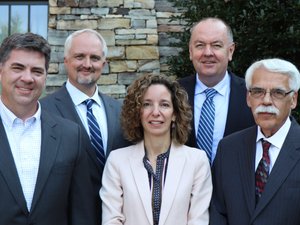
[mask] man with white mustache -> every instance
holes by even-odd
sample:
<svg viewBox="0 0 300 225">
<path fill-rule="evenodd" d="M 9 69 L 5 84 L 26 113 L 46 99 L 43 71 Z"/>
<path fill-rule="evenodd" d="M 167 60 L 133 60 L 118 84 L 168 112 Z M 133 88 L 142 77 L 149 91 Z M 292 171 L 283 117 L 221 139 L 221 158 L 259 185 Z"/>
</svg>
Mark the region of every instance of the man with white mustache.
<svg viewBox="0 0 300 225">
<path fill-rule="evenodd" d="M 291 112 L 297 105 L 298 92 L 300 85 L 300 75 L 298 69 L 291 63 L 285 60 L 274 58 L 257 61 L 248 68 L 245 78 L 247 90 L 247 104 L 251 109 L 257 125 L 235 133 L 224 138 L 219 142 L 217 155 L 212 170 L 214 191 L 211 204 L 210 225 L 244 225 L 248 224 L 263 225 L 273 224 L 300 225 L 300 216 L 299 212 L 300 204 L 300 126 L 291 116 Z"/>
</svg>

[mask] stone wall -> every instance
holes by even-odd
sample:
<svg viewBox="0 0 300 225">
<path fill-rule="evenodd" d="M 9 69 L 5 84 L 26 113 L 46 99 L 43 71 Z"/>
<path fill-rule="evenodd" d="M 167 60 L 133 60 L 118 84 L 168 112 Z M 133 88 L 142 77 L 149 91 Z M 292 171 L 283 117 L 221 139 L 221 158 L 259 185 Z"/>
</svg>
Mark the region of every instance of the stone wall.
<svg viewBox="0 0 300 225">
<path fill-rule="evenodd" d="M 68 35 L 76 30 L 86 28 L 94 29 L 101 33 L 107 42 L 108 46 L 108 62 L 99 81 L 101 91 L 117 98 L 123 98 L 126 93 L 126 88 L 136 77 L 146 73 L 165 74 L 168 69 L 166 62 L 166 57 L 170 55 L 178 54 L 178 49 L 170 46 L 170 42 L 175 41 L 168 37 L 169 32 L 182 32 L 184 24 L 179 21 L 170 21 L 170 16 L 179 13 L 168 0 L 153 1 L 155 0 L 49 0 L 49 21 L 48 40 L 52 47 L 52 56 L 47 83 L 46 93 L 50 93 L 62 85 L 66 80 L 66 73 L 63 63 L 63 47 L 65 39 Z"/>
</svg>

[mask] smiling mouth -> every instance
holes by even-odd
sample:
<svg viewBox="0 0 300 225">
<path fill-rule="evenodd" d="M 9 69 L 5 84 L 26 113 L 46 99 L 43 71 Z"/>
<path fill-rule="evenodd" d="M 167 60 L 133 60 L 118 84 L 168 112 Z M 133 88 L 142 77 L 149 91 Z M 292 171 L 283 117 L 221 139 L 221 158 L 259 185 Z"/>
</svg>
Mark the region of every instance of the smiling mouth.
<svg viewBox="0 0 300 225">
<path fill-rule="evenodd" d="M 158 121 L 151 121 L 148 123 L 156 125 L 158 124 L 162 124 L 164 122 Z"/>
<path fill-rule="evenodd" d="M 31 88 L 19 87 L 18 87 L 16 88 L 21 92 L 30 92 L 34 89 Z"/>
<path fill-rule="evenodd" d="M 217 62 L 211 61 L 203 61 L 202 64 L 209 65 L 215 64 Z"/>
<path fill-rule="evenodd" d="M 79 72 L 83 74 L 89 74 L 93 73 L 93 71 L 89 70 L 80 70 Z"/>
</svg>

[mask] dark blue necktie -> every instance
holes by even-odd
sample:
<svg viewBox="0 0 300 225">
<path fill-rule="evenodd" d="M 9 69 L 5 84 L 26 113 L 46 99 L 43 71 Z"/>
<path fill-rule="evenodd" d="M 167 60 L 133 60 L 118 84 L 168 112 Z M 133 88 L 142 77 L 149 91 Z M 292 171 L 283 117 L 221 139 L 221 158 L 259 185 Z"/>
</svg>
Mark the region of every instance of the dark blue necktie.
<svg viewBox="0 0 300 225">
<path fill-rule="evenodd" d="M 97 157 L 97 159 L 102 167 L 104 167 L 105 161 L 105 155 L 104 151 L 102 138 L 100 129 L 96 119 L 92 111 L 92 106 L 94 102 L 95 101 L 91 99 L 87 99 L 85 102 L 85 103 L 87 107 L 87 117 L 88 125 L 90 133 L 90 137 L 91 143 L 96 153 Z"/>
<path fill-rule="evenodd" d="M 209 88 L 205 90 L 206 98 L 203 104 L 201 111 L 197 135 L 197 144 L 199 148 L 204 150 L 206 153 L 210 162 L 212 162 L 212 153 L 213 135 L 214 127 L 215 111 L 215 107 L 213 99 L 217 92 L 215 89 Z"/>
</svg>

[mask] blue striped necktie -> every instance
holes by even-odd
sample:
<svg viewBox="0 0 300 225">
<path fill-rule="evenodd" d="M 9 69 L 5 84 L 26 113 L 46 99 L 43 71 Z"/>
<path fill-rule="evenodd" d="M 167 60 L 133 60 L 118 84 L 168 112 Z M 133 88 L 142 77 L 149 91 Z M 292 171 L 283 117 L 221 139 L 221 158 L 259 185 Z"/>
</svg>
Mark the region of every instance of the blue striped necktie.
<svg viewBox="0 0 300 225">
<path fill-rule="evenodd" d="M 85 103 L 87 107 L 87 117 L 88 125 L 90 133 L 90 137 L 91 143 L 96 153 L 97 157 L 97 159 L 102 167 L 104 167 L 105 161 L 105 155 L 104 151 L 102 138 L 100 129 L 96 119 L 92 111 L 92 106 L 94 102 L 95 101 L 91 99 L 87 99 L 85 102 Z"/>
<path fill-rule="evenodd" d="M 200 117 L 197 134 L 197 144 L 199 148 L 205 151 L 207 155 L 210 162 L 212 162 L 212 151 L 213 135 L 214 127 L 215 111 L 215 107 L 213 99 L 217 92 L 215 89 L 209 88 L 205 90 L 206 98 L 203 104 L 201 111 Z"/>
</svg>

